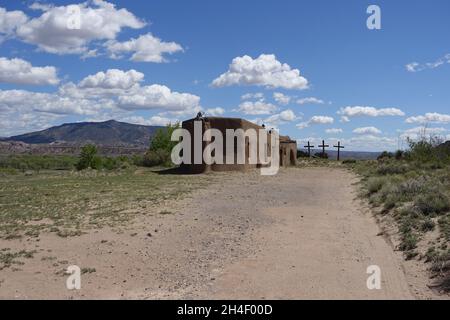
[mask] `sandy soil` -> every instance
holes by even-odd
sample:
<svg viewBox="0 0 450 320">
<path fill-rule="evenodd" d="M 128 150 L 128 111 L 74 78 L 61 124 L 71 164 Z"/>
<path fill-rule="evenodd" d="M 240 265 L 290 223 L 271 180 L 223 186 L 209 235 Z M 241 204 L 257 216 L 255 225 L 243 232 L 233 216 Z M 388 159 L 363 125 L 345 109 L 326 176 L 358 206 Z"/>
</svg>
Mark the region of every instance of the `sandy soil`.
<svg viewBox="0 0 450 320">
<path fill-rule="evenodd" d="M 392 299 L 439 298 L 427 287 L 428 277 L 420 264 L 405 266 L 401 256 L 380 233 L 380 229 L 368 209 L 356 199 L 355 175 L 345 170 L 328 168 L 288 168 L 273 177 L 260 176 L 259 172 L 222 174 L 223 179 L 179 202 L 166 204 L 159 210 L 167 210 L 169 214 L 148 213 L 120 229 L 101 229 L 78 237 L 60 238 L 52 234 L 41 235 L 39 239 L 0 240 L 0 248 L 38 250 L 33 259 L 26 259 L 19 270 L 5 269 L 0 272 L 0 298 L 35 299 L 89 299 L 94 298 L 123 299 L 208 299 L 212 298 L 253 299 Z M 71 264 L 91 271 L 82 275 L 82 290 L 67 290 L 64 269 Z M 368 290 L 366 269 L 370 264 L 381 267 L 382 290 Z"/>
</svg>

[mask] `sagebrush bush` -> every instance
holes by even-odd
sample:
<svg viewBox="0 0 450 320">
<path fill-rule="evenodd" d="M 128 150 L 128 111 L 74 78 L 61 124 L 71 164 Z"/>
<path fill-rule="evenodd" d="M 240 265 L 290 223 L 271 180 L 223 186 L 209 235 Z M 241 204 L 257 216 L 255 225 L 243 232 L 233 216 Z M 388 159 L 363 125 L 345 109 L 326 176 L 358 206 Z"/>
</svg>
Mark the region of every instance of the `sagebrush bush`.
<svg viewBox="0 0 450 320">
<path fill-rule="evenodd" d="M 450 210 L 450 201 L 447 195 L 446 195 L 440 191 L 436 190 L 437 191 L 430 192 L 423 194 L 419 195 L 414 202 L 417 209 L 425 215 L 439 214 L 447 212 Z"/>
<path fill-rule="evenodd" d="M 168 150 L 162 149 L 158 149 L 156 150 L 150 150 L 146 153 L 144 157 L 143 162 L 144 165 L 149 167 L 158 166 L 167 166 L 167 167 L 172 165 L 171 158 L 171 152 Z"/>
<path fill-rule="evenodd" d="M 367 182 L 367 188 L 369 195 L 379 192 L 386 183 L 387 183 L 388 179 L 384 177 L 371 177 L 373 178 L 369 178 Z"/>
<path fill-rule="evenodd" d="M 389 162 L 387 163 L 383 163 L 379 165 L 377 169 L 377 173 L 380 175 L 387 175 L 402 174 L 406 173 L 409 169 L 409 165 L 405 163 Z"/>
</svg>

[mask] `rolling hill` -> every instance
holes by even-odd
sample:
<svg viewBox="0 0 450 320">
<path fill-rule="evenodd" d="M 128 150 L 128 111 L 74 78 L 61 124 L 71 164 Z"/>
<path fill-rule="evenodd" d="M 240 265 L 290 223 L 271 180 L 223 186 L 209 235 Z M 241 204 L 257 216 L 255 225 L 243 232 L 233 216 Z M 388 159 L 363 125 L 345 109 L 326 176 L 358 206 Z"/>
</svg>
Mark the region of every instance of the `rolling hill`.
<svg viewBox="0 0 450 320">
<path fill-rule="evenodd" d="M 90 122 L 68 123 L 46 129 L 41 131 L 33 132 L 2 139 L 2 141 L 14 141 L 23 142 L 29 144 L 48 144 L 56 142 L 62 142 L 77 145 L 88 143 L 93 143 L 98 145 L 115 146 L 131 146 L 148 147 L 150 139 L 158 129 L 164 127 L 156 126 L 149 126 L 132 124 L 110 120 L 103 122 Z"/>
</svg>

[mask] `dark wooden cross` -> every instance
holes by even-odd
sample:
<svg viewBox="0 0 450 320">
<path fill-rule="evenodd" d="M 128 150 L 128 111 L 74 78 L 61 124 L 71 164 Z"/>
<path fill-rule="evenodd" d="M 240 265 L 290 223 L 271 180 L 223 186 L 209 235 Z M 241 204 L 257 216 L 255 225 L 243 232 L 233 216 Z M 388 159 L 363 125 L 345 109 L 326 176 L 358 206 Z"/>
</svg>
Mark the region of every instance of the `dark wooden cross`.
<svg viewBox="0 0 450 320">
<path fill-rule="evenodd" d="M 320 149 L 321 147 L 323 151 L 322 155 L 325 156 L 325 148 L 328 148 L 329 146 L 330 145 L 325 145 L 325 141 L 323 139 L 322 143 L 323 144 L 318 146 Z"/>
<path fill-rule="evenodd" d="M 311 149 L 315 147 L 309 143 L 311 142 L 308 141 L 308 145 L 307 146 L 303 146 L 308 149 L 308 154 L 310 158 L 311 156 Z"/>
<path fill-rule="evenodd" d="M 338 141 L 338 145 L 336 147 L 336 145 L 333 147 L 338 149 L 337 154 L 337 161 L 340 161 L 340 150 L 345 148 L 343 145 L 342 147 L 340 141 Z"/>
</svg>

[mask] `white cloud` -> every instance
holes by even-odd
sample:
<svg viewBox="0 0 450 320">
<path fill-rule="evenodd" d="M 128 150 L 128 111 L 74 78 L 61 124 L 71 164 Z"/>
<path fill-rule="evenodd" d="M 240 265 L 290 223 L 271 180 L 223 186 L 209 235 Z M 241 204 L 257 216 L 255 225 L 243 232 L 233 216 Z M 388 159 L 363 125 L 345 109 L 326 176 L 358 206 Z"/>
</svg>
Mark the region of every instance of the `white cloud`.
<svg viewBox="0 0 450 320">
<path fill-rule="evenodd" d="M 427 113 L 424 115 L 410 117 L 406 119 L 406 123 L 423 123 L 421 124 L 430 123 L 440 123 L 445 124 L 450 123 L 450 115 L 446 114 L 434 113 Z"/>
<path fill-rule="evenodd" d="M 236 111 L 242 112 L 247 115 L 263 115 L 270 114 L 276 111 L 278 109 L 275 105 L 261 101 L 257 101 L 255 102 L 251 101 L 248 101 L 244 102 L 239 105 L 239 109 Z"/>
<path fill-rule="evenodd" d="M 68 114 L 87 115 L 96 113 L 100 109 L 110 108 L 112 105 L 105 101 L 97 101 L 94 103 L 87 99 L 75 99 L 51 93 L 42 93 L 23 90 L 0 90 L 0 109 L 8 112 L 12 112 L 16 111 L 22 113 L 33 112 L 43 112 L 63 115 Z"/>
<path fill-rule="evenodd" d="M 434 69 L 441 66 L 445 64 L 449 64 L 450 62 L 450 54 L 446 54 L 446 55 L 440 58 L 433 62 L 423 63 L 422 64 L 417 62 L 410 63 L 405 66 L 407 71 L 412 72 L 417 72 L 422 71 L 428 69 Z"/>
<path fill-rule="evenodd" d="M 115 4 L 100 0 L 93 0 L 75 5 L 79 10 L 80 29 L 69 28 L 77 15 L 74 10 L 74 5 L 70 6 L 61 6 L 47 7 L 43 13 L 39 16 L 23 22 L 16 29 L 16 34 L 18 38 L 28 43 L 36 45 L 40 49 L 47 52 L 59 54 L 81 54 L 89 51 L 88 47 L 94 41 L 114 40 L 119 32 L 124 28 L 129 28 L 138 29 L 144 27 L 146 24 L 124 8 L 116 9 Z"/>
<path fill-rule="evenodd" d="M 278 125 L 286 122 L 290 122 L 295 120 L 298 118 L 297 117 L 293 111 L 289 109 L 288 109 L 276 114 L 275 114 L 271 116 L 264 120 L 264 122 L 270 125 Z"/>
<path fill-rule="evenodd" d="M 349 117 L 345 116 L 341 116 L 340 121 L 342 123 L 346 123 L 350 122 L 350 121 Z"/>
<path fill-rule="evenodd" d="M 378 109 L 373 107 L 363 106 L 349 106 L 340 109 L 339 114 L 348 118 L 350 117 L 363 116 L 375 117 L 386 116 L 404 116 L 405 114 L 403 111 L 397 108 L 384 108 Z"/>
<path fill-rule="evenodd" d="M 14 35 L 17 28 L 18 27 L 26 23 L 28 19 L 25 13 L 21 11 L 8 11 L 5 9 L 0 7 L 0 39 L 3 37 L 8 37 Z"/>
<path fill-rule="evenodd" d="M 170 123 L 175 123 L 179 121 L 177 120 L 159 116 L 153 116 L 147 119 L 141 116 L 130 116 L 128 117 L 120 118 L 120 121 L 122 121 L 135 124 L 153 126 L 165 126 L 169 124 Z"/>
<path fill-rule="evenodd" d="M 118 98 L 119 107 L 128 110 L 139 110 L 162 109 L 176 111 L 191 108 L 199 105 L 200 99 L 198 96 L 187 93 L 182 93 L 171 91 L 168 87 L 161 85 L 155 84 L 148 86 L 133 88 L 131 91 L 121 95 Z"/>
<path fill-rule="evenodd" d="M 327 129 L 324 131 L 328 134 L 339 134 L 343 133 L 343 130 L 339 128 L 330 128 L 332 129 Z"/>
<path fill-rule="evenodd" d="M 82 80 L 79 84 L 79 88 L 90 88 L 113 89 L 128 89 L 134 86 L 140 82 L 144 79 L 144 74 L 132 69 L 126 72 L 121 70 L 115 69 L 110 69 L 105 72 L 99 72 L 93 75 L 88 76 Z"/>
<path fill-rule="evenodd" d="M 291 97 L 283 94 L 283 93 L 276 92 L 272 94 L 275 101 L 281 105 L 286 105 L 290 103 Z"/>
<path fill-rule="evenodd" d="M 308 127 L 312 125 L 325 124 L 333 124 L 334 122 L 334 118 L 327 116 L 312 116 L 309 121 L 297 124 L 297 126 L 299 129 L 303 129 Z"/>
<path fill-rule="evenodd" d="M 211 83 L 215 87 L 222 87 L 234 85 L 250 85 L 263 86 L 269 88 L 304 89 L 308 89 L 308 80 L 301 76 L 299 69 L 293 69 L 287 64 L 279 62 L 273 54 L 263 54 L 255 59 L 247 55 L 234 58 L 227 72 L 221 75 Z"/>
<path fill-rule="evenodd" d="M 353 133 L 361 135 L 377 135 L 382 133 L 382 131 L 375 127 L 361 127 L 353 130 Z"/>
<path fill-rule="evenodd" d="M 52 66 L 38 67 L 34 67 L 27 61 L 17 58 L 9 59 L 4 57 L 0 57 L 0 82 L 7 83 L 38 85 L 57 85 L 59 81 L 56 68 Z"/>
<path fill-rule="evenodd" d="M 7 113 L 4 114 L 0 112 L 0 136 L 10 136 L 24 133 L 32 131 L 36 131 L 45 129 L 51 126 L 51 123 L 61 117 L 60 115 L 48 114 L 43 113 L 39 114 L 33 113 L 17 113 L 13 114 Z"/>
<path fill-rule="evenodd" d="M 405 139 L 409 138 L 415 140 L 422 138 L 427 138 L 431 136 L 441 136 L 450 131 L 442 127 L 435 127 L 431 128 L 424 126 L 419 126 L 421 127 L 417 127 L 405 130 L 401 135 L 401 139 Z"/>
<path fill-rule="evenodd" d="M 135 39 L 133 38 L 124 42 L 119 42 L 115 40 L 108 41 L 106 45 L 111 57 L 114 58 L 120 57 L 121 54 L 126 53 L 132 53 L 130 60 L 135 61 L 160 63 L 168 61 L 164 58 L 164 54 L 171 54 L 182 51 L 184 50 L 180 45 L 174 42 L 165 42 L 149 33 L 148 34 L 142 35 Z"/>
<path fill-rule="evenodd" d="M 134 70 L 125 71 L 117 70 L 110 70 L 85 77 L 78 85 L 70 82 L 59 87 L 57 91 L 52 93 L 35 92 L 23 90 L 0 90 L 0 136 L 15 130 L 11 126 L 22 114 L 39 119 L 51 119 L 69 115 L 88 116 L 92 119 L 122 119 L 134 116 L 133 111 L 138 110 L 158 110 L 161 112 L 154 118 L 146 119 L 148 124 L 162 123 L 166 119 L 173 119 L 186 116 L 194 116 L 201 109 L 199 97 L 188 93 L 181 93 L 173 91 L 167 87 L 157 84 L 141 86 L 139 82 L 143 80 L 143 74 Z M 221 112 L 221 108 L 214 108 L 209 110 L 217 113 Z M 20 131 L 19 124 L 16 131 Z"/>
<path fill-rule="evenodd" d="M 306 97 L 308 98 L 303 98 L 296 101 L 296 103 L 301 105 L 308 104 L 322 104 L 326 103 L 322 100 L 314 97 Z"/>
<path fill-rule="evenodd" d="M 205 111 L 207 115 L 212 116 L 219 116 L 224 114 L 225 112 L 226 111 L 222 108 L 218 107 L 214 108 L 209 108 Z"/>
<path fill-rule="evenodd" d="M 263 100 L 264 98 L 264 94 L 259 92 L 257 93 L 248 93 L 241 96 L 241 100 L 247 100 L 254 99 Z"/>
</svg>

